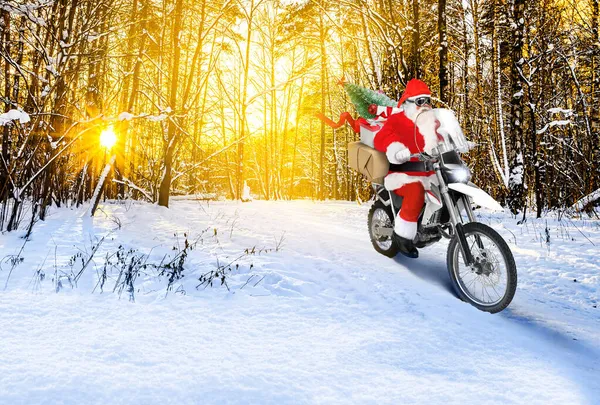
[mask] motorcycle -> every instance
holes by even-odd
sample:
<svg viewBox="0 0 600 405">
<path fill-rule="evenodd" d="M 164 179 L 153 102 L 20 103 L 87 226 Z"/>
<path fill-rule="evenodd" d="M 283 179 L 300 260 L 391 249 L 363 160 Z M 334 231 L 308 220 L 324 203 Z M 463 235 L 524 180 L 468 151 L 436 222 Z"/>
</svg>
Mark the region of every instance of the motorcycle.
<svg viewBox="0 0 600 405">
<path fill-rule="evenodd" d="M 511 250 L 503 238 L 492 228 L 476 220 L 473 210 L 473 204 L 494 210 L 503 210 L 502 206 L 489 195 L 470 181 L 471 173 L 459 154 L 469 151 L 469 146 L 453 114 L 449 110 L 435 109 L 434 113 L 441 123 L 438 133 L 445 139 L 429 153 L 423 152 L 412 156 L 418 158 L 426 171 L 434 171 L 437 181 L 425 195 L 425 203 L 418 222 L 418 231 L 413 243 L 418 248 L 424 248 L 445 238 L 450 240 L 447 251 L 446 263 L 453 288 L 459 298 L 483 311 L 497 313 L 506 308 L 513 299 L 517 284 L 517 269 Z M 368 216 L 368 227 L 371 241 L 376 251 L 388 257 L 394 257 L 399 252 L 394 232 L 394 222 L 402 205 L 402 198 L 384 187 L 380 182 L 373 182 L 375 197 Z"/>
</svg>

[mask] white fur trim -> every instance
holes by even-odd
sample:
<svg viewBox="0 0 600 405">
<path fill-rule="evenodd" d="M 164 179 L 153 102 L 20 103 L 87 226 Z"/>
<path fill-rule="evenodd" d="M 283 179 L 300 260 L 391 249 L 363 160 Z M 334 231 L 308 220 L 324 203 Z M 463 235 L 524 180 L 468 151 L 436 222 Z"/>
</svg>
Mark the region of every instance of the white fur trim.
<svg viewBox="0 0 600 405">
<path fill-rule="evenodd" d="M 428 176 L 412 176 L 405 173 L 389 173 L 384 180 L 384 185 L 387 190 L 394 190 L 399 188 L 405 185 L 410 183 L 421 182 L 425 190 L 431 190 L 431 184 L 438 184 L 437 178 L 435 174 Z"/>
<path fill-rule="evenodd" d="M 407 221 L 403 219 L 399 216 L 397 216 L 394 225 L 394 232 L 399 236 L 410 240 L 414 239 L 417 233 L 417 222 L 413 222 Z"/>
<path fill-rule="evenodd" d="M 396 158 L 397 151 L 398 152 L 402 150 L 407 149 L 405 145 L 400 142 L 393 142 L 388 145 L 388 146 L 386 150 L 386 155 L 389 162 L 394 164 L 398 164 L 405 163 L 400 161 Z"/>
<path fill-rule="evenodd" d="M 431 94 L 422 94 L 413 96 L 407 98 L 407 100 L 414 100 L 420 97 L 431 97 Z"/>
</svg>

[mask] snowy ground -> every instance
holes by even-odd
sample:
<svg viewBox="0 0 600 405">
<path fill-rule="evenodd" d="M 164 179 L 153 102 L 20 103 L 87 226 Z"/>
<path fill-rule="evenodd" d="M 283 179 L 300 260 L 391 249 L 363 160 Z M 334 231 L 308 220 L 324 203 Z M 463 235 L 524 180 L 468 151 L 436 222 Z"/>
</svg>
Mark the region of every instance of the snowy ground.
<svg viewBox="0 0 600 405">
<path fill-rule="evenodd" d="M 104 204 L 94 220 L 84 218 L 84 210 L 54 209 L 46 222 L 36 224 L 32 239 L 27 243 L 15 233 L 0 235 L 0 249 L 4 257 L 0 271 L 0 404 L 66 403 L 72 404 L 323 403 L 541 403 L 600 404 L 600 221 L 543 219 L 517 226 L 511 217 L 482 213 L 479 220 L 494 227 L 509 241 L 517 262 L 520 283 L 513 304 L 501 314 L 489 315 L 459 301 L 452 293 L 445 266 L 445 241 L 421 251 L 421 259 L 387 258 L 376 253 L 370 245 L 366 228 L 368 204 L 295 202 L 209 203 L 183 199 L 172 202 L 171 210 L 144 204 Z M 133 293 L 112 291 L 119 274 L 109 272 L 101 292 L 98 280 L 106 257 L 119 249 L 137 249 L 132 255 L 148 254 L 147 262 L 157 264 L 183 247 L 185 237 L 199 242 L 186 259 L 184 277 L 166 291 L 167 276 L 159 277 L 151 267 L 137 277 Z M 196 289 L 201 274 L 228 263 L 232 270 L 225 285 Z M 75 276 L 103 236 L 93 259 L 74 284 Z M 68 260 L 79 252 L 73 267 Z"/>
</svg>

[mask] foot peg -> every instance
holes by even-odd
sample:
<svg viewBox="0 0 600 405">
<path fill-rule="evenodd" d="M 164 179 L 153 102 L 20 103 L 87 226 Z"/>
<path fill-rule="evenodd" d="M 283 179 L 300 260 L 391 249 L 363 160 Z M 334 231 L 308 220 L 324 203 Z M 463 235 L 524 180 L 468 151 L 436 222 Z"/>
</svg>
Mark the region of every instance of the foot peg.
<svg viewBox="0 0 600 405">
<path fill-rule="evenodd" d="M 414 245 L 418 248 L 422 248 L 438 241 L 441 239 L 442 235 L 438 228 L 430 228 L 432 227 L 424 228 L 420 227 L 419 231 L 414 241 Z"/>
</svg>

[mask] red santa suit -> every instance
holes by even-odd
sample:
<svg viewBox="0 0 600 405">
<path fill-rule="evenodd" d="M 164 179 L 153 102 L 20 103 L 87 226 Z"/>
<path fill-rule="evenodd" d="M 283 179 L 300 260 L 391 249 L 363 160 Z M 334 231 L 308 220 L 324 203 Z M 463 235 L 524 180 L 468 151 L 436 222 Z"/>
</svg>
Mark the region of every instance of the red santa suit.
<svg viewBox="0 0 600 405">
<path fill-rule="evenodd" d="M 392 164 L 401 164 L 407 161 L 410 155 L 422 152 L 431 153 L 440 139 L 436 131 L 439 124 L 432 111 L 427 108 L 419 108 L 413 103 L 410 107 L 407 103 L 403 112 L 390 115 L 380 131 L 374 137 L 374 148 L 385 153 Z M 395 222 L 394 232 L 404 238 L 411 240 L 417 235 L 417 222 L 424 203 L 425 191 L 430 189 L 431 184 L 438 184 L 434 171 L 422 172 L 403 172 L 391 170 L 385 178 L 384 183 L 385 188 L 393 191 L 398 195 L 404 197 L 399 215 Z M 431 94 L 426 84 L 419 80 L 413 78 L 408 84 L 398 104 L 399 108 L 408 99 Z M 416 157 L 410 161 L 419 161 Z"/>
</svg>

